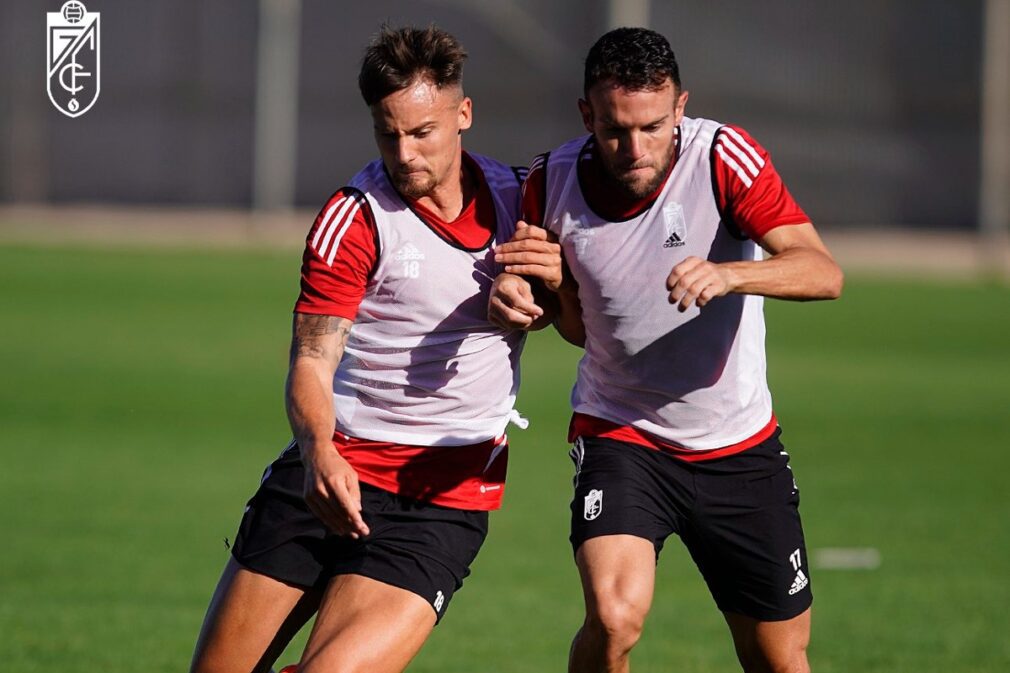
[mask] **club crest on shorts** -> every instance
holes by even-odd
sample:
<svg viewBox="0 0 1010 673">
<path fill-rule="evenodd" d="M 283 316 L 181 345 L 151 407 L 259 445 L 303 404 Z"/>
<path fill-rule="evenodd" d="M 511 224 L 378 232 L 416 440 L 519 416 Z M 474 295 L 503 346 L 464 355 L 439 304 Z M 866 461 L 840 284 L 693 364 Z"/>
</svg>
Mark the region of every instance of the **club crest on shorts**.
<svg viewBox="0 0 1010 673">
<path fill-rule="evenodd" d="M 72 118 L 82 115 L 90 109 L 96 101 L 100 90 L 100 73 L 99 12 L 89 12 L 81 1 L 70 0 L 65 2 L 59 12 L 47 12 L 46 38 L 47 42 L 47 92 L 52 103 L 60 112 Z"/>
<path fill-rule="evenodd" d="M 585 496 L 584 503 L 584 516 L 585 520 L 590 521 L 596 519 L 601 514 L 603 505 L 602 503 L 603 495 L 602 489 L 593 489 Z"/>
<path fill-rule="evenodd" d="M 664 206 L 662 212 L 665 228 L 665 233 L 667 237 L 663 245 L 664 248 L 680 247 L 686 244 L 686 222 L 682 205 L 676 202 L 671 202 Z"/>
</svg>

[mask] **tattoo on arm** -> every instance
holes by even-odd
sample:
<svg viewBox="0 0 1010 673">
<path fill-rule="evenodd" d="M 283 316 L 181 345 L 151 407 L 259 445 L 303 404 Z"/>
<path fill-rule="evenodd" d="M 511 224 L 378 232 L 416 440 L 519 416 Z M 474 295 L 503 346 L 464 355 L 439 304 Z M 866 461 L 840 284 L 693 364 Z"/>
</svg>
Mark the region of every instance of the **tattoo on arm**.
<svg viewBox="0 0 1010 673">
<path fill-rule="evenodd" d="M 290 356 L 292 362 L 299 357 L 330 360 L 334 365 L 340 360 L 353 322 L 342 317 L 296 313 L 294 318 L 293 333 Z"/>
</svg>

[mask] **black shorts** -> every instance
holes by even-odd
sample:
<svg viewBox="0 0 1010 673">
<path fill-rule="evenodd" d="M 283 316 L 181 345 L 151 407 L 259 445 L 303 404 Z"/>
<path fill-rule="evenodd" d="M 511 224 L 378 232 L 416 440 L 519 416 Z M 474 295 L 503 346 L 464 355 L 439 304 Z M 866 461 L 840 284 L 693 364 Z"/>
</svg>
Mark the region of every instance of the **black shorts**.
<svg viewBox="0 0 1010 673">
<path fill-rule="evenodd" d="M 332 534 L 306 506 L 303 497 L 304 469 L 297 446 L 293 444 L 265 472 L 260 487 L 246 507 L 232 551 L 234 557 L 243 567 L 292 585 L 308 588 L 325 586 L 333 576 L 343 574 L 360 575 L 413 592 L 428 601 L 440 622 L 453 595 L 461 586 L 487 534 L 489 513 L 448 508 L 406 498 L 361 482 L 362 515 L 371 532 L 367 537 L 357 540 Z"/>
<path fill-rule="evenodd" d="M 571 542 L 575 551 L 589 538 L 617 534 L 628 534 L 652 540 L 658 557 L 667 535 L 678 533 L 701 572 L 721 611 L 741 614 L 763 621 L 780 621 L 797 616 L 810 606 L 812 599 L 807 558 L 799 512 L 799 493 L 777 430 L 769 439 L 741 453 L 707 461 L 687 462 L 657 450 L 603 438 L 577 438 L 571 454 L 576 463 L 575 492 L 572 504 Z"/>
</svg>

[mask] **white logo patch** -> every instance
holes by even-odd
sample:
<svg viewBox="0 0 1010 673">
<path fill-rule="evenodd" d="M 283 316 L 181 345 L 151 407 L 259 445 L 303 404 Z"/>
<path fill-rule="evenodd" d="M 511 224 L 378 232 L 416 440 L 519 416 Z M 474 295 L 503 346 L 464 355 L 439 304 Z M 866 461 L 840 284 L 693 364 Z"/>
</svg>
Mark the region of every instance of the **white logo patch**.
<svg viewBox="0 0 1010 673">
<path fill-rule="evenodd" d="M 421 261 L 425 259 L 425 255 L 414 245 L 412 243 L 408 242 L 401 247 L 394 255 L 394 260 L 399 262 L 408 261 Z"/>
<path fill-rule="evenodd" d="M 411 278 L 418 278 L 420 274 L 420 263 L 425 259 L 425 255 L 414 245 L 408 242 L 399 249 L 394 255 L 394 261 L 402 263 L 404 277 Z"/>
<path fill-rule="evenodd" d="M 672 202 L 664 206 L 662 213 L 665 227 L 665 231 L 667 238 L 663 245 L 663 248 L 680 247 L 686 244 L 686 222 L 682 205 L 676 202 Z"/>
<path fill-rule="evenodd" d="M 52 104 L 63 114 L 72 118 L 82 115 L 94 105 L 100 92 L 100 75 L 99 12 L 89 12 L 81 1 L 71 0 L 64 3 L 59 12 L 47 12 L 46 27 L 47 53 L 47 91 Z"/>
<path fill-rule="evenodd" d="M 603 493 L 602 489 L 593 489 L 585 496 L 584 511 L 584 516 L 585 520 L 590 521 L 599 517 L 602 512 L 603 504 Z"/>
</svg>

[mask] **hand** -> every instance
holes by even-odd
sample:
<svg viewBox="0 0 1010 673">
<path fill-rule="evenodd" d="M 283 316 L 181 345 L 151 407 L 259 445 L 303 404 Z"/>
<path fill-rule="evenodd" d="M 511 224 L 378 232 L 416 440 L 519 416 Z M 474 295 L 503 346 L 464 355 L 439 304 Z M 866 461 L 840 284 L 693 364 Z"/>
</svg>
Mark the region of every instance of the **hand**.
<svg viewBox="0 0 1010 673">
<path fill-rule="evenodd" d="M 673 268 L 666 281 L 666 287 L 670 292 L 668 301 L 672 304 L 678 304 L 678 310 L 682 312 L 687 310 L 692 304 L 696 304 L 699 308 L 704 306 L 712 299 L 726 294 L 732 291 L 732 275 L 728 268 L 696 257 L 689 257 Z"/>
<path fill-rule="evenodd" d="M 495 278 L 490 293 L 488 308 L 488 318 L 489 322 L 505 329 L 527 329 L 539 318 L 543 315 L 543 311 L 535 302 L 530 283 L 522 277 L 509 273 L 502 273 Z"/>
<path fill-rule="evenodd" d="M 530 225 L 520 220 L 517 224 L 517 229 L 510 241 L 495 248 L 495 261 L 504 264 L 507 273 L 527 276 L 540 279 L 548 289 L 557 292 L 564 279 L 562 267 L 561 248 L 554 234 L 540 227 Z"/>
<path fill-rule="evenodd" d="M 305 468 L 304 499 L 310 510 L 331 530 L 340 535 L 346 535 L 354 539 L 368 535 L 370 531 L 361 516 L 362 511 L 360 489 L 357 474 L 330 442 L 314 447 L 302 447 L 302 457 Z"/>
</svg>

